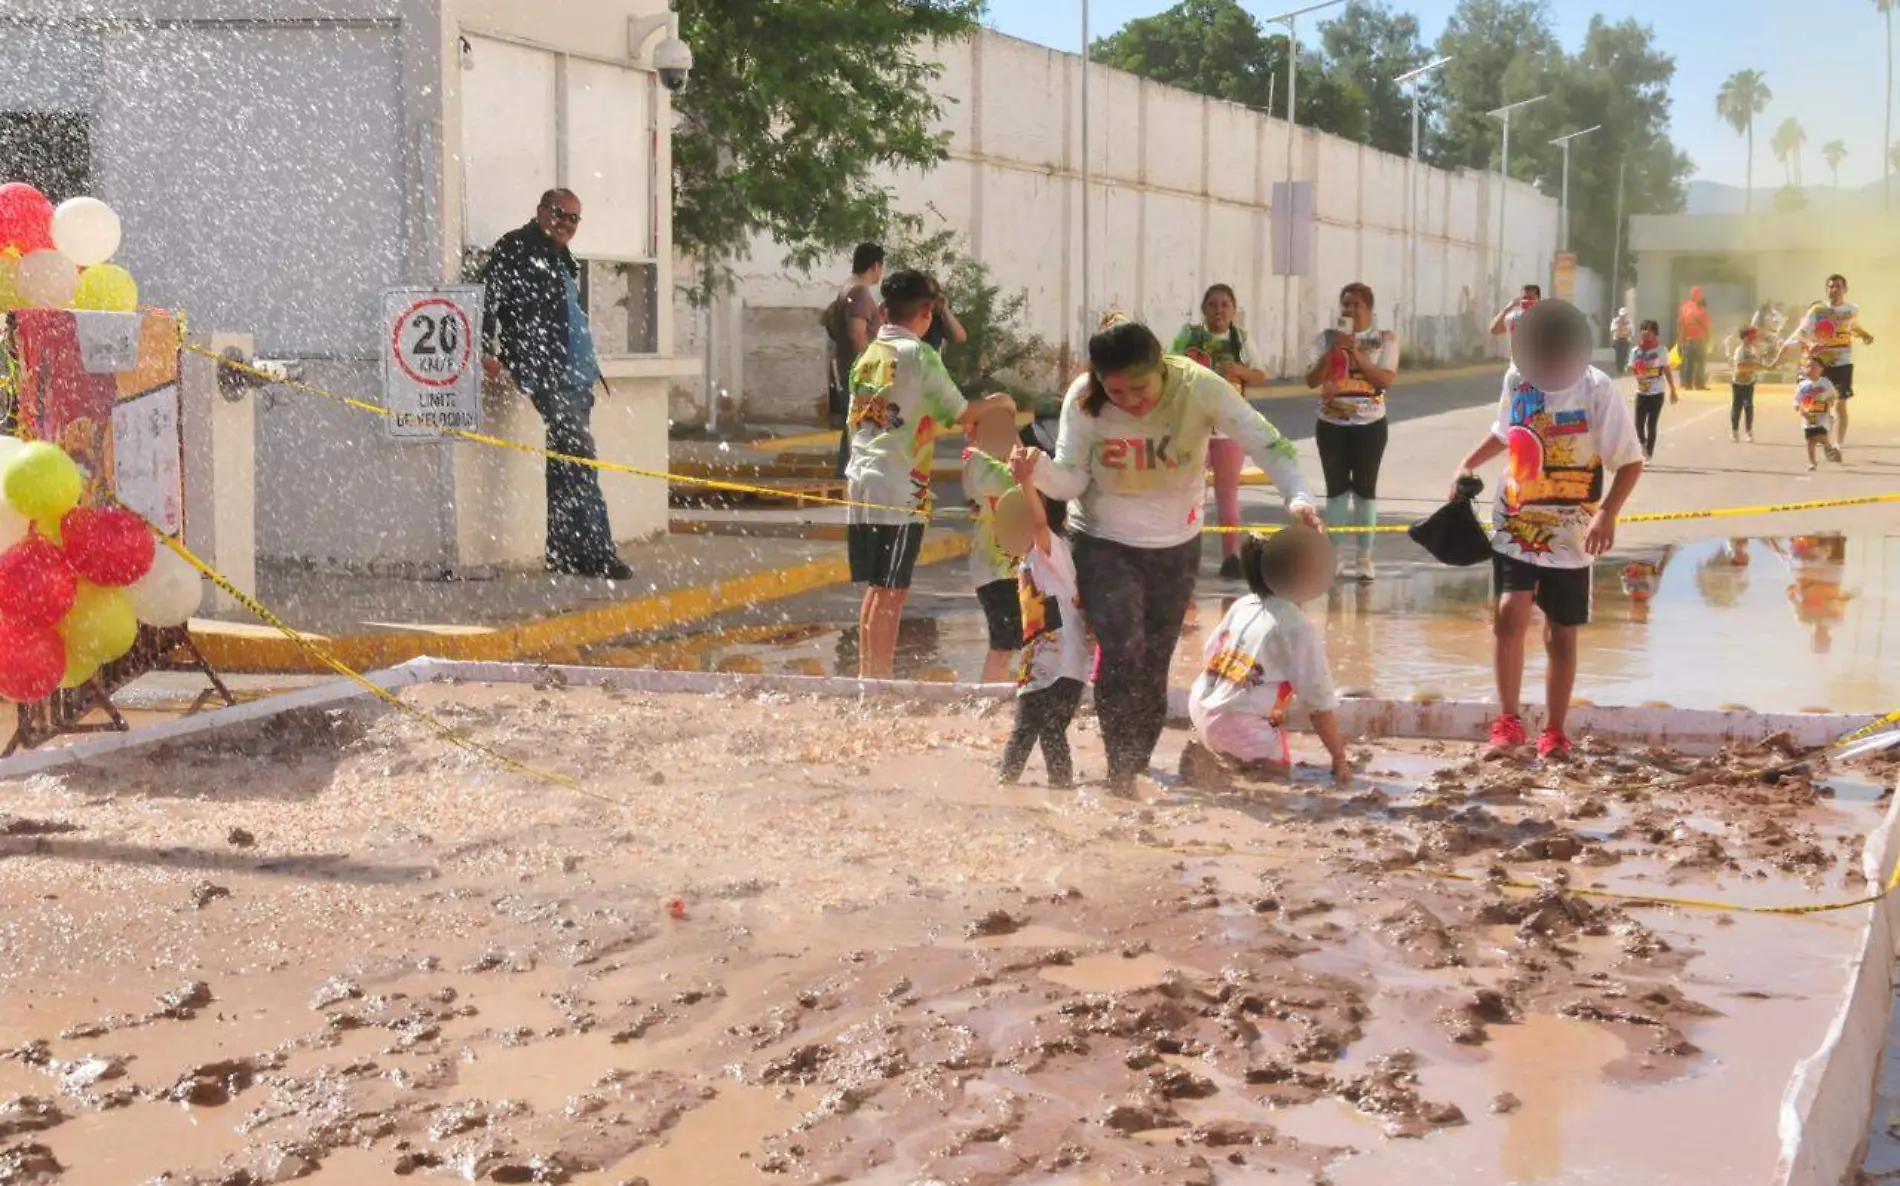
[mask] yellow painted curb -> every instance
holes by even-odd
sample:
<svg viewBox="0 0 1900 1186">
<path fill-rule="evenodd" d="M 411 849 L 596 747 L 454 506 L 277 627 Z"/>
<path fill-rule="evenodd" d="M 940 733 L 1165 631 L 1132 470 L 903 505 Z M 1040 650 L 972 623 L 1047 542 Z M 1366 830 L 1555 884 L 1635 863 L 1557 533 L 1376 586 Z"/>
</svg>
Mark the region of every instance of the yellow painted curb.
<svg viewBox="0 0 1900 1186">
<path fill-rule="evenodd" d="M 453 660 L 502 661 L 536 658 L 558 651 L 569 653 L 628 634 L 667 629 L 744 607 L 848 583 L 849 565 L 843 558 L 816 561 L 754 573 L 712 584 L 525 622 L 482 633 L 434 635 L 384 633 L 326 638 L 314 635 L 342 662 L 359 671 L 391 667 L 424 656 Z M 248 625 L 198 621 L 192 625 L 192 636 L 207 660 L 218 670 L 235 673 L 326 673 L 330 671 L 280 633 L 262 634 Z M 934 532 L 925 539 L 917 564 L 932 564 L 967 556 L 972 543 L 966 532 Z"/>
</svg>

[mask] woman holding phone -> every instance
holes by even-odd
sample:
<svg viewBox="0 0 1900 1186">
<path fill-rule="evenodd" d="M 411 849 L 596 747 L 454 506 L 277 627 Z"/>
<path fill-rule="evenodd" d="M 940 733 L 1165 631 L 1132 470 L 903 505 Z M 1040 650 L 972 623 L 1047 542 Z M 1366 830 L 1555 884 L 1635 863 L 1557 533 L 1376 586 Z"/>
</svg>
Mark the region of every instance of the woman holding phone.
<svg viewBox="0 0 1900 1186">
<path fill-rule="evenodd" d="M 1378 523 L 1377 484 L 1388 437 L 1385 397 L 1397 374 L 1399 349 L 1396 334 L 1376 327 L 1374 291 L 1357 281 L 1341 290 L 1339 322 L 1316 338 L 1308 350 L 1306 382 L 1321 394 L 1315 438 L 1321 461 L 1327 500 L 1326 519 L 1329 524 L 1371 527 Z M 1342 575 L 1348 572 L 1362 583 L 1375 579 L 1372 533 L 1357 532 L 1356 562 L 1349 571 L 1342 556 Z"/>
</svg>

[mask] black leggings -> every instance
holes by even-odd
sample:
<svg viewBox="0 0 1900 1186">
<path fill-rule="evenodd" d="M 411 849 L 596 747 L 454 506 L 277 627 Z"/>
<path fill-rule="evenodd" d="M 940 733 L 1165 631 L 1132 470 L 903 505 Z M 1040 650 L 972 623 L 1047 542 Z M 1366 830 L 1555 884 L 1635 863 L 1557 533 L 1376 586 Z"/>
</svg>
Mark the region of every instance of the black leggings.
<svg viewBox="0 0 1900 1186">
<path fill-rule="evenodd" d="M 1663 393 L 1636 395 L 1635 418 L 1639 438 L 1646 454 L 1654 454 L 1659 430 L 1659 422 L 1665 399 Z"/>
<path fill-rule="evenodd" d="M 1732 384 L 1731 426 L 1732 432 L 1741 429 L 1745 422 L 1747 431 L 1752 433 L 1755 408 L 1754 402 L 1755 392 L 1755 384 Z"/>
<path fill-rule="evenodd" d="M 1315 439 L 1321 462 L 1327 498 L 1336 498 L 1349 493 L 1366 500 L 1375 499 L 1381 463 L 1389 438 L 1388 421 L 1381 419 L 1370 424 L 1346 426 L 1320 420 L 1315 426 Z"/>
<path fill-rule="evenodd" d="M 1101 653 L 1096 698 L 1112 788 L 1126 790 L 1148 767 L 1166 724 L 1169 668 L 1194 591 L 1201 546 L 1199 538 L 1168 548 L 1136 548 L 1082 534 L 1074 538 L 1074 559 L 1083 609 L 1097 638 Z"/>
<path fill-rule="evenodd" d="M 1083 682 L 1063 677 L 1046 688 L 1017 696 L 1013 729 L 1001 761 L 1000 773 L 1004 782 L 1013 783 L 1020 778 L 1035 747 L 1040 741 L 1050 787 L 1068 787 L 1073 785 L 1074 773 L 1067 732 L 1079 706 L 1084 689 Z"/>
</svg>

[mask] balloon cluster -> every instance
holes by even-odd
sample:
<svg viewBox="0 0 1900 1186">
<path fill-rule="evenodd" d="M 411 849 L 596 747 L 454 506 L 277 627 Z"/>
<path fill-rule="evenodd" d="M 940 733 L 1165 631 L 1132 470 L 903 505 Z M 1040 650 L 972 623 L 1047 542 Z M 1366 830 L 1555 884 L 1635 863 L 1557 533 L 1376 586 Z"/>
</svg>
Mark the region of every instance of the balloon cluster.
<svg viewBox="0 0 1900 1186">
<path fill-rule="evenodd" d="M 136 644 L 139 626 L 182 627 L 198 609 L 202 592 L 198 572 L 169 549 L 157 548 L 152 530 L 140 517 L 119 507 L 81 507 L 85 481 L 72 459 L 52 444 L 0 437 L 0 678 L 0 698 L 27 704 L 90 681 L 101 666 L 125 656 Z"/>
<path fill-rule="evenodd" d="M 139 294 L 135 280 L 124 268 L 107 262 L 119 248 L 123 234 L 119 217 L 105 202 L 89 197 L 75 197 L 55 206 L 39 190 L 23 182 L 0 184 L 0 312 L 23 308 L 68 308 L 129 313 L 138 307 Z"/>
</svg>

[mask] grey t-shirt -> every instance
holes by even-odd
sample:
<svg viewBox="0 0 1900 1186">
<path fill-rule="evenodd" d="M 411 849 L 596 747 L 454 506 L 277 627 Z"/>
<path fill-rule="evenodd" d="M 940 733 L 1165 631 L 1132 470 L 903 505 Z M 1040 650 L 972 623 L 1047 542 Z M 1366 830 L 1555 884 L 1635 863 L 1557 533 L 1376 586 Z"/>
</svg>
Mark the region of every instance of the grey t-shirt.
<svg viewBox="0 0 1900 1186">
<path fill-rule="evenodd" d="M 879 302 L 869 286 L 854 282 L 842 290 L 834 302 L 829 330 L 834 346 L 834 381 L 841 387 L 848 387 L 852 369 L 858 357 L 850 338 L 851 319 L 863 319 L 868 325 L 867 344 L 876 338 L 881 325 Z"/>
</svg>

